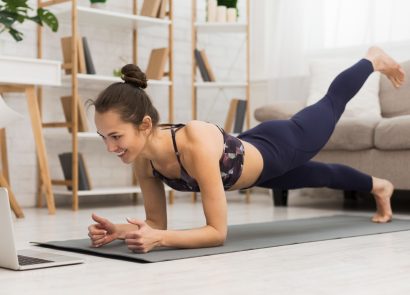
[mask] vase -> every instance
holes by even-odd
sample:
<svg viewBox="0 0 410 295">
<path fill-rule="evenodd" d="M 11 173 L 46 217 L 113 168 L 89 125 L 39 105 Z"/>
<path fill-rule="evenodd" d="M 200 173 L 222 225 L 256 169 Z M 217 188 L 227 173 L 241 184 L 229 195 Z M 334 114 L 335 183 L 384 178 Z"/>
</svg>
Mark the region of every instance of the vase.
<svg viewBox="0 0 410 295">
<path fill-rule="evenodd" d="M 99 9 L 105 9 L 106 7 L 106 3 L 100 2 L 96 2 L 98 3 L 90 3 L 90 7 L 92 8 Z"/>
</svg>

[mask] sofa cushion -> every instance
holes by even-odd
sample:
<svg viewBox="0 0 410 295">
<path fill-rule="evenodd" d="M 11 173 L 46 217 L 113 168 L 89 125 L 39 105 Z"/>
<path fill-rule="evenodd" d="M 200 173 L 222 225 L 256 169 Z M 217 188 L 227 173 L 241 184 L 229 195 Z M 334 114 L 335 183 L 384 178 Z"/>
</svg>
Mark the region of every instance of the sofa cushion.
<svg viewBox="0 0 410 295">
<path fill-rule="evenodd" d="M 326 94 L 331 83 L 337 75 L 355 63 L 356 62 L 348 59 L 321 59 L 310 62 L 310 86 L 309 95 L 307 101 L 307 105 L 311 105 L 320 99 Z M 368 117 L 381 118 L 381 113 L 379 97 L 380 74 L 377 72 L 372 73 L 360 90 L 348 103 L 344 112 L 341 118 L 359 118 Z"/>
<path fill-rule="evenodd" d="M 352 150 L 350 151 L 369 149 L 374 147 L 374 135 L 375 129 L 381 119 L 373 118 L 363 118 L 359 119 L 345 118 L 339 121 L 331 137 L 328 142 L 323 149 L 330 150 Z"/>
<path fill-rule="evenodd" d="M 268 105 L 263 106 L 258 108 L 254 111 L 254 115 L 255 119 L 261 122 L 272 120 L 281 120 L 288 119 L 294 114 L 303 108 L 306 104 L 304 100 L 299 100 L 285 101 L 276 101 Z"/>
<path fill-rule="evenodd" d="M 404 116 L 398 116 L 398 117 L 382 119 L 378 125 L 375 130 L 375 148 L 383 150 L 393 150 L 410 149 L 410 138 L 409 134 L 410 128 L 410 115 L 406 115 Z"/>
<path fill-rule="evenodd" d="M 389 79 L 384 76 L 381 77 L 380 84 L 380 94 L 379 92 L 381 108 L 382 116 L 388 118 L 403 115 L 410 115 L 410 61 L 406 61 L 401 64 L 403 68 L 406 73 L 406 79 L 403 85 L 398 89 L 393 86 Z"/>
</svg>

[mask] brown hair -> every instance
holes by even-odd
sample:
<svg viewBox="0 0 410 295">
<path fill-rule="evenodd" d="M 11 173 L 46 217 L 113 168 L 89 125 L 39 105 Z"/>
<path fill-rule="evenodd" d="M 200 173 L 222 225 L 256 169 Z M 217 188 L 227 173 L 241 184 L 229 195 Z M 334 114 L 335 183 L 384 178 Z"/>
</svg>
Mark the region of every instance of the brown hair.
<svg viewBox="0 0 410 295">
<path fill-rule="evenodd" d="M 121 77 L 124 82 L 113 83 L 100 93 L 95 101 L 89 101 L 89 104 L 94 106 L 96 112 L 103 113 L 112 110 L 116 111 L 124 122 L 128 122 L 134 124 L 137 128 L 142 122 L 143 118 L 147 115 L 151 117 L 153 127 L 157 126 L 159 120 L 159 116 L 158 112 L 152 103 L 150 98 L 144 89 L 147 87 L 147 81 L 146 76 L 137 65 L 132 64 L 128 64 L 121 68 Z"/>
</svg>

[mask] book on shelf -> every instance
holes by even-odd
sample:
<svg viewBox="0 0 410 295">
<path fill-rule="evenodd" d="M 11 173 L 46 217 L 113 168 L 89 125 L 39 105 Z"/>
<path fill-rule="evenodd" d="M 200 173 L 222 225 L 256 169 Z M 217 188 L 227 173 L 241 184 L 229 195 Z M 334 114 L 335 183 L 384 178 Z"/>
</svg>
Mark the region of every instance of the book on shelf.
<svg viewBox="0 0 410 295">
<path fill-rule="evenodd" d="M 208 74 L 209 80 L 209 81 L 214 82 L 215 82 L 215 76 L 213 72 L 206 54 L 204 49 L 203 48 L 200 52 L 201 57 L 203 61 L 205 68 Z"/>
<path fill-rule="evenodd" d="M 83 106 L 81 102 L 81 99 L 79 97 L 78 102 L 78 132 L 86 132 L 88 131 L 88 127 L 86 113 Z M 64 114 L 66 121 L 67 122 L 71 123 L 72 121 L 72 107 L 71 109 L 72 96 L 64 96 L 60 98 L 63 109 Z M 68 127 L 68 130 L 71 134 L 71 127 Z"/>
<path fill-rule="evenodd" d="M 90 178 L 85 163 L 84 159 L 81 153 L 78 153 L 78 190 L 91 190 L 92 188 Z M 65 180 L 72 180 L 72 152 L 63 153 L 58 155 L 63 172 Z M 67 185 L 67 190 L 72 190 L 72 185 Z"/>
<path fill-rule="evenodd" d="M 243 131 L 243 127 L 245 119 L 246 110 L 247 106 L 247 101 L 245 100 L 238 99 L 237 105 L 236 107 L 235 122 L 233 130 L 233 133 L 240 133 Z"/>
<path fill-rule="evenodd" d="M 141 16 L 154 17 L 154 18 L 157 17 L 159 9 L 160 9 L 161 1 L 162 0 L 144 0 L 141 10 Z"/>
<path fill-rule="evenodd" d="M 72 36 L 69 36 L 61 38 L 61 45 L 64 65 L 69 66 L 67 65 L 72 65 Z M 77 53 L 78 51 L 77 60 L 78 73 L 86 73 L 86 68 L 84 52 L 83 47 L 83 42 L 82 38 L 79 37 L 77 40 Z M 66 68 L 65 71 L 66 74 L 71 74 L 71 68 Z"/>
<path fill-rule="evenodd" d="M 233 98 L 230 102 L 228 111 L 225 122 L 224 129 L 226 132 L 233 133 L 240 133 L 243 131 L 243 127 L 245 119 L 246 110 L 247 104 L 246 100 L 241 99 Z"/>
<path fill-rule="evenodd" d="M 236 98 L 230 100 L 228 111 L 225 122 L 224 126 L 224 130 L 229 133 L 230 132 L 232 132 L 232 128 L 234 123 L 234 121 L 237 107 L 238 99 L 234 99 Z"/>
<path fill-rule="evenodd" d="M 90 48 L 86 37 L 82 37 L 82 42 L 84 51 L 84 55 L 86 68 L 86 73 L 89 74 L 96 74 L 96 71 L 94 65 Z"/>
<path fill-rule="evenodd" d="M 195 60 L 203 81 L 206 82 L 210 81 L 210 79 L 203 60 L 199 50 L 195 48 L 194 52 Z"/>
<path fill-rule="evenodd" d="M 161 2 L 160 6 L 158 10 L 157 18 L 164 19 L 167 13 L 168 0 L 161 0 Z"/>
<path fill-rule="evenodd" d="M 152 50 L 150 54 L 148 65 L 145 73 L 147 78 L 147 79 L 158 80 L 162 79 L 165 73 L 165 67 L 168 59 L 169 53 L 169 52 L 168 48 L 164 47 L 165 48 L 157 48 Z"/>
</svg>

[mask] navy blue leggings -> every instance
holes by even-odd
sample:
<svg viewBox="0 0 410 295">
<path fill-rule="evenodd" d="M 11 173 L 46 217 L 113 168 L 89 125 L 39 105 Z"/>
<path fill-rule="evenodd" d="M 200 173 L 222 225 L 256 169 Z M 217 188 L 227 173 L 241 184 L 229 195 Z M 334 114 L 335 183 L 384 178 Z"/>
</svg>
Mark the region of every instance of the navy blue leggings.
<svg viewBox="0 0 410 295">
<path fill-rule="evenodd" d="M 362 59 L 356 64 L 339 74 L 332 82 L 326 95 L 316 103 L 303 109 L 288 120 L 275 120 L 264 122 L 240 134 L 238 138 L 253 144 L 262 154 L 264 165 L 261 175 L 253 186 L 280 189 L 293 189 L 307 187 L 327 187 L 337 189 L 370 192 L 372 188 L 372 177 L 347 166 L 339 164 L 328 164 L 310 161 L 323 147 L 329 139 L 348 102 L 360 89 L 373 71 L 372 63 L 368 60 Z"/>
</svg>

